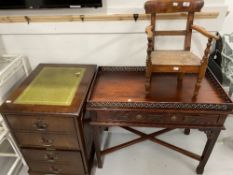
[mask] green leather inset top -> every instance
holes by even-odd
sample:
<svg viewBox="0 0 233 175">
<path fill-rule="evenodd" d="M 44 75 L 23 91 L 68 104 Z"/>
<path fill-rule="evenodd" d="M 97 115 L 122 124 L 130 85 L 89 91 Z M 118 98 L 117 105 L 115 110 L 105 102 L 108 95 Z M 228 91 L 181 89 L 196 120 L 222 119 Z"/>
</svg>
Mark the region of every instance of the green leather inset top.
<svg viewBox="0 0 233 175">
<path fill-rule="evenodd" d="M 82 79 L 85 72 L 85 68 L 71 67 L 44 67 L 41 71 L 29 85 L 19 96 L 14 102 L 16 104 L 24 104 L 47 105 L 56 105 L 67 106 L 71 105 L 72 101 Z"/>
</svg>

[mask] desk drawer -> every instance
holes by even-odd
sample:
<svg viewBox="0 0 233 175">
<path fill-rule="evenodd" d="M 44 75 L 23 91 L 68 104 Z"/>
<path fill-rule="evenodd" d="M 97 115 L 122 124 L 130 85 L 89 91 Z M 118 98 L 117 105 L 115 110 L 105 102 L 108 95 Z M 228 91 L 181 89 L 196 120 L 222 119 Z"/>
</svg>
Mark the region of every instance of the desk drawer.
<svg viewBox="0 0 233 175">
<path fill-rule="evenodd" d="M 10 126 L 13 130 L 23 130 L 35 132 L 56 132 L 69 133 L 73 133 L 75 132 L 75 128 L 73 118 L 66 117 L 52 116 L 22 116 L 8 115 L 7 118 L 8 121 Z"/>
<path fill-rule="evenodd" d="M 20 146 L 25 147 L 32 147 L 49 148 L 66 149 L 75 150 L 80 150 L 77 138 L 75 135 L 71 135 L 55 134 L 51 134 L 33 133 L 26 133 L 18 132 L 20 133 L 15 133 L 16 138 Z"/>
<path fill-rule="evenodd" d="M 218 115 L 200 115 L 196 114 L 196 115 L 176 113 L 147 113 L 127 112 L 100 112 L 102 113 L 98 113 L 97 120 L 97 121 L 120 122 L 144 123 L 159 124 L 175 124 L 196 125 L 216 125 L 218 121 L 219 117 Z"/>
<path fill-rule="evenodd" d="M 73 175 L 85 175 L 85 172 L 82 164 L 80 163 L 82 162 L 73 162 L 68 164 L 50 163 L 46 162 L 30 161 L 32 162 L 28 162 L 29 167 L 30 171 L 40 174 L 40 173 L 44 175 L 47 174 L 56 174 Z"/>
</svg>

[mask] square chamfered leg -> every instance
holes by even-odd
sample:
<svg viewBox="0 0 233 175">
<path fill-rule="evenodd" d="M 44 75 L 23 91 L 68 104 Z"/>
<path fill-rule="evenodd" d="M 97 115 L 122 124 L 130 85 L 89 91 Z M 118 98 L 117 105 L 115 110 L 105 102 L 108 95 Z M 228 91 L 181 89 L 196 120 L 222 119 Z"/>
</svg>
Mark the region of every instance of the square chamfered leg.
<svg viewBox="0 0 233 175">
<path fill-rule="evenodd" d="M 221 131 L 222 130 L 207 129 L 206 130 L 202 130 L 206 133 L 208 139 L 203 152 L 201 158 L 200 162 L 196 170 L 197 174 L 203 174 L 205 166 L 213 150 L 214 146 Z"/>
<path fill-rule="evenodd" d="M 185 128 L 184 130 L 184 134 L 187 135 L 191 134 L 190 133 L 190 129 L 189 128 Z"/>
<path fill-rule="evenodd" d="M 96 155 L 98 168 L 102 168 L 103 167 L 103 163 L 101 157 L 100 141 L 100 126 L 94 125 L 92 127 L 93 129 L 94 143 Z"/>
</svg>

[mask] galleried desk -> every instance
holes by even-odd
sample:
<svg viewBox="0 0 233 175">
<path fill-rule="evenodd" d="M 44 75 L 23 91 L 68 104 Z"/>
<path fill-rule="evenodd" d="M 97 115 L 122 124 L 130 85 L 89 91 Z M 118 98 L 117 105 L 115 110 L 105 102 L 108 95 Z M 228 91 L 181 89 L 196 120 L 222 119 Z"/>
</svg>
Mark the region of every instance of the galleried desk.
<svg viewBox="0 0 233 175">
<path fill-rule="evenodd" d="M 152 81 L 151 97 L 146 97 L 144 91 L 145 71 L 144 67 L 100 67 L 96 78 L 89 95 L 87 103 L 87 110 L 91 112 L 91 122 L 94 132 L 94 140 L 96 152 L 98 167 L 101 168 L 102 164 L 101 156 L 131 145 L 148 139 L 151 141 L 169 148 L 194 159 L 200 161 L 196 171 L 198 174 L 202 174 L 219 135 L 224 126 L 225 119 L 227 118 L 228 114 L 232 113 L 233 105 L 231 100 L 214 77 L 212 73 L 208 69 L 204 79 L 198 96 L 195 102 L 192 101 L 193 88 L 196 80 L 194 75 L 185 75 L 182 88 L 177 88 L 176 76 L 171 74 L 154 74 Z M 178 128 L 185 128 L 185 134 L 189 134 L 190 129 L 198 129 L 207 135 L 207 141 L 204 149 L 202 155 L 198 155 L 190 151 L 183 149 L 157 138 L 157 136 Z M 101 126 L 119 126 L 139 136 L 137 139 L 103 150 L 100 149 L 99 135 Z M 145 134 L 130 127 L 156 127 L 165 129 L 149 134 Z"/>
</svg>

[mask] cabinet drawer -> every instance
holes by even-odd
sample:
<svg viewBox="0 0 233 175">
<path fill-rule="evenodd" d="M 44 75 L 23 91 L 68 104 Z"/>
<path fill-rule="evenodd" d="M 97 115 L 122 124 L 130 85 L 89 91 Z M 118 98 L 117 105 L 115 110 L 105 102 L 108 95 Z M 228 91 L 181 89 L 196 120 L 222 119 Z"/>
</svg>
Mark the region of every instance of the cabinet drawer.
<svg viewBox="0 0 233 175">
<path fill-rule="evenodd" d="M 67 164 L 74 162 L 80 162 L 80 164 L 82 164 L 82 160 L 81 156 L 79 152 L 67 151 L 55 151 L 45 150 L 27 149 L 21 149 L 24 156 L 27 162 L 36 161 L 41 161 L 55 163 L 69 163 Z"/>
<path fill-rule="evenodd" d="M 69 164 L 64 164 L 47 162 L 43 162 L 31 161 L 32 162 L 28 162 L 29 167 L 30 171 L 30 172 L 34 172 L 33 174 L 37 174 L 35 173 L 42 174 L 57 174 L 74 175 L 85 175 L 85 172 L 82 164 L 80 163 L 82 162 L 73 162 Z M 31 174 L 33 173 L 29 173 Z"/>
<path fill-rule="evenodd" d="M 44 132 L 55 132 L 70 133 L 74 133 L 75 131 L 74 121 L 73 118 L 64 117 L 54 116 L 22 116 L 8 115 L 7 118 L 8 121 L 10 126 L 13 130 L 23 130 L 37 132 L 37 131 Z"/>
<path fill-rule="evenodd" d="M 147 113 L 127 112 L 100 112 L 97 117 L 97 121 L 102 121 L 123 122 L 139 123 L 152 124 L 170 124 L 174 125 L 178 124 L 193 125 L 216 125 L 219 118 L 219 116 L 217 115 L 201 115 L 195 114 L 195 115 L 176 113 Z"/>
<path fill-rule="evenodd" d="M 75 135 L 70 135 L 56 134 L 52 134 L 34 133 L 26 133 L 18 132 L 20 133 L 15 133 L 16 138 L 20 146 L 25 147 L 32 147 L 49 148 L 66 149 L 75 150 L 79 150 L 79 146 L 77 138 Z"/>
</svg>

